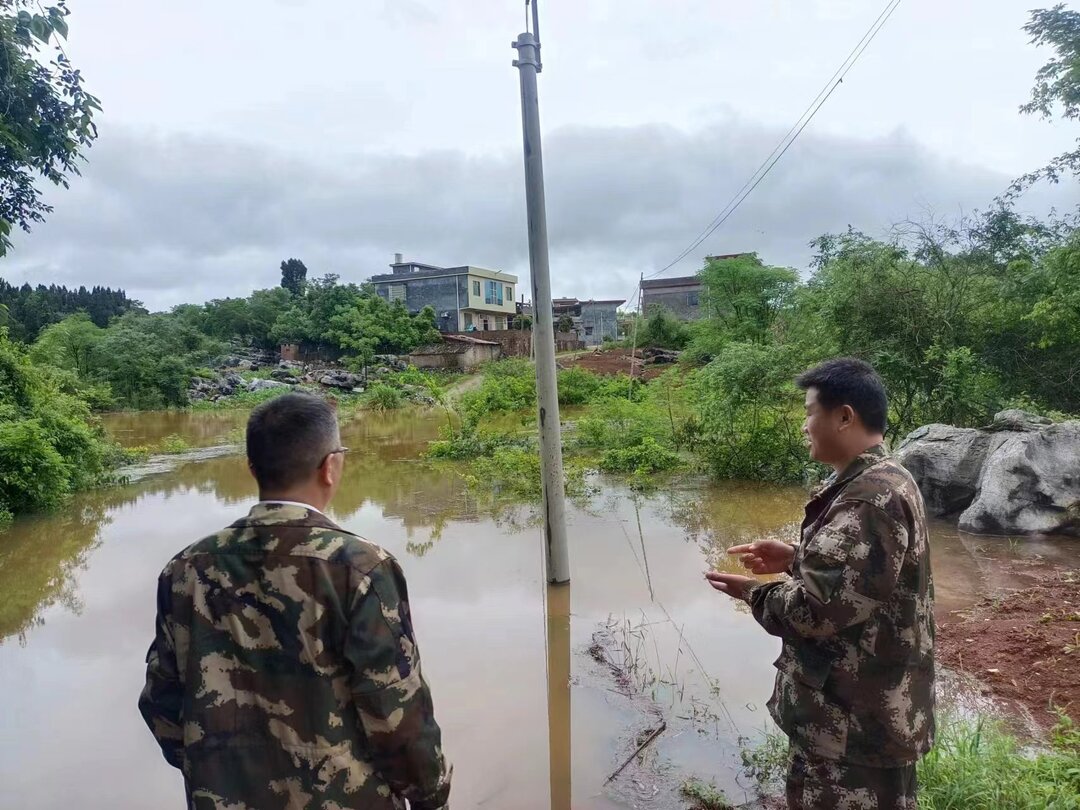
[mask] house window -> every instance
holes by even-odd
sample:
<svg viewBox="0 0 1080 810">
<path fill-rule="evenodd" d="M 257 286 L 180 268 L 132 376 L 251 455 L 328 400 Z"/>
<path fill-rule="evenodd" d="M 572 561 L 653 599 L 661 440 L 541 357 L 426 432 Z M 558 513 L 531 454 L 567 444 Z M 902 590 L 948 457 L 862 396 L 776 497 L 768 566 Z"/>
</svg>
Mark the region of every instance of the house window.
<svg viewBox="0 0 1080 810">
<path fill-rule="evenodd" d="M 505 286 L 505 295 L 506 299 L 512 301 L 514 297 L 513 292 L 513 288 L 510 286 Z"/>
<path fill-rule="evenodd" d="M 388 293 L 388 298 L 391 303 L 398 302 L 404 303 L 406 299 L 406 286 L 403 284 L 393 284 L 389 286 Z"/>
<path fill-rule="evenodd" d="M 473 327 L 473 317 L 472 313 L 464 313 L 464 324 L 466 328 Z"/>
<path fill-rule="evenodd" d="M 687 293 L 687 306 L 699 306 L 699 293 L 695 291 Z"/>
<path fill-rule="evenodd" d="M 503 292 L 502 285 L 495 281 L 486 281 L 485 303 L 489 305 L 503 305 Z"/>
<path fill-rule="evenodd" d="M 486 317 L 482 319 L 482 331 L 490 331 L 490 321 Z"/>
<path fill-rule="evenodd" d="M 586 337 L 587 336 L 592 336 L 594 328 L 593 326 L 586 326 L 584 329 Z"/>
<path fill-rule="evenodd" d="M 481 296 L 481 291 L 480 282 L 475 279 L 472 283 L 472 294 L 477 297 Z"/>
</svg>

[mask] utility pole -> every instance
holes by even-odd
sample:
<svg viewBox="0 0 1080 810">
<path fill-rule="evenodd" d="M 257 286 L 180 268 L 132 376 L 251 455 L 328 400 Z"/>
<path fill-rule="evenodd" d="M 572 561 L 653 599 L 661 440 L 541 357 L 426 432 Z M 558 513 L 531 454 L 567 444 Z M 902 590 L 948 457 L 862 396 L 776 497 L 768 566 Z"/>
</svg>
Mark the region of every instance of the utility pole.
<svg viewBox="0 0 1080 810">
<path fill-rule="evenodd" d="M 569 583 L 570 575 L 565 515 L 565 498 L 555 356 L 554 330 L 550 280 L 546 212 L 537 83 L 537 74 L 541 71 L 537 0 L 532 0 L 533 31 L 520 34 L 513 46 L 519 54 L 512 64 L 519 69 L 521 99 L 529 250 L 534 307 L 533 331 L 537 386 L 539 435 L 543 478 L 544 531 L 546 547 L 546 575 L 549 583 Z"/>
</svg>

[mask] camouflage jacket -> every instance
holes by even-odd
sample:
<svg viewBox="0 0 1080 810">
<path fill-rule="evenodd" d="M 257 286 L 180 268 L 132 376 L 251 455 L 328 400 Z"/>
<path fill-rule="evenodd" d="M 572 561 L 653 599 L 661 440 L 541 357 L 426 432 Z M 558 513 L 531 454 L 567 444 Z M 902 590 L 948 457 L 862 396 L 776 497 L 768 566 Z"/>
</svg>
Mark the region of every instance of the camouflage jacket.
<svg viewBox="0 0 1080 810">
<path fill-rule="evenodd" d="M 147 655 L 147 679 L 138 705 L 168 762 L 184 772 L 189 808 L 223 810 L 332 809 L 401 810 L 407 798 L 415 810 L 447 807 L 450 782 L 428 687 L 421 673 L 403 574 L 394 558 L 380 548 L 344 530 L 319 513 L 299 506 L 258 504 L 244 520 L 187 548 L 168 563 L 158 580 L 156 637 Z"/>
<path fill-rule="evenodd" d="M 874 767 L 896 767 L 914 762 L 932 746 L 934 732 L 933 591 L 927 529 L 921 495 L 909 473 L 879 447 L 867 451 L 816 493 L 808 503 L 790 580 L 757 585 L 746 595 L 756 619 L 768 632 L 783 639 L 774 693 L 769 703 L 769 711 L 797 748 L 816 756 Z"/>
</svg>

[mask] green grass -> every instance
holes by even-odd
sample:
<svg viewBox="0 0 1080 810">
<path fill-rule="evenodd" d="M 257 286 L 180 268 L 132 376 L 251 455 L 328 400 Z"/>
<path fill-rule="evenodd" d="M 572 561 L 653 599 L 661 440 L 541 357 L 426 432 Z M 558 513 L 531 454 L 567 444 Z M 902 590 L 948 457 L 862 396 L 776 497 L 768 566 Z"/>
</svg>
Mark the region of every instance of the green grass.
<svg viewBox="0 0 1080 810">
<path fill-rule="evenodd" d="M 689 808 L 693 810 L 730 810 L 734 807 L 714 785 L 694 779 L 684 781 L 680 788 L 680 794 L 690 801 Z"/>
<path fill-rule="evenodd" d="M 365 400 L 368 407 L 374 410 L 386 411 L 400 409 L 406 400 L 402 390 L 380 382 L 373 385 L 368 389 L 365 395 Z"/>
<path fill-rule="evenodd" d="M 254 392 L 242 391 L 227 397 L 223 397 L 215 401 L 203 400 L 191 404 L 190 409 L 197 412 L 242 409 L 250 409 L 275 397 L 294 389 L 290 388 L 272 388 Z"/>
<path fill-rule="evenodd" d="M 182 437 L 177 434 L 170 434 L 163 439 L 159 445 L 160 452 L 167 454 L 179 454 L 191 449 L 191 445 Z"/>
<path fill-rule="evenodd" d="M 919 810 L 999 810 L 1003 808 L 1030 808 L 1034 810 L 1080 810 L 1080 731 L 1072 721 L 1063 715 L 1053 732 L 1048 750 L 1029 751 L 999 723 L 985 718 L 971 721 L 946 717 L 940 719 L 937 740 L 934 748 L 919 764 Z"/>
<path fill-rule="evenodd" d="M 935 746 L 918 764 L 919 810 L 1080 810 L 1080 729 L 1064 713 L 1052 732 L 1047 746 L 1037 750 L 1026 746 L 1009 732 L 1000 722 L 989 718 L 962 719 L 946 714 L 938 717 L 938 731 Z M 749 747 L 743 738 L 742 761 L 744 772 L 756 781 L 762 795 L 776 794 L 785 777 L 788 763 L 788 743 L 782 734 L 766 734 L 760 744 Z"/>
</svg>

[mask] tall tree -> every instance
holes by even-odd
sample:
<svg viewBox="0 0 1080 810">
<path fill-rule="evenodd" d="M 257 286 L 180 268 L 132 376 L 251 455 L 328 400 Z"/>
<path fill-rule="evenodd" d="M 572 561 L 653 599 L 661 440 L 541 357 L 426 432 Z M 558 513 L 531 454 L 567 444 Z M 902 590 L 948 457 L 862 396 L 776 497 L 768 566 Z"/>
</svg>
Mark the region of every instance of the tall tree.
<svg viewBox="0 0 1080 810">
<path fill-rule="evenodd" d="M 100 108 L 98 100 L 83 89 L 81 73 L 69 61 L 58 40 L 68 35 L 66 0 L 47 6 L 33 0 L 0 0 L 0 109 L 4 110 L 0 122 L 0 256 L 10 247 L 9 235 L 14 224 L 28 231 L 32 224 L 42 222 L 52 208 L 43 201 L 35 179 L 39 175 L 57 185 L 68 186 L 68 175 L 79 173 L 78 163 L 84 149 L 98 136 L 93 117 Z M 55 48 L 51 59 L 47 62 L 41 50 L 51 45 Z"/>
<path fill-rule="evenodd" d="M 281 262 L 282 279 L 280 286 L 288 290 L 295 295 L 299 295 L 303 292 L 306 281 L 307 269 L 304 263 L 300 260 L 293 258 Z"/>
<path fill-rule="evenodd" d="M 1054 56 L 1040 68 L 1036 75 L 1030 101 L 1020 107 L 1021 112 L 1051 120 L 1059 109 L 1062 118 L 1073 121 L 1080 119 L 1080 12 L 1067 9 L 1060 3 L 1049 9 L 1033 10 L 1024 31 L 1032 36 L 1031 43 L 1037 46 L 1049 46 L 1054 52 Z M 1016 180 L 1008 194 L 1015 196 L 1039 180 L 1058 181 L 1063 174 L 1080 175 L 1080 147 L 1056 157 L 1047 165 Z"/>
</svg>

